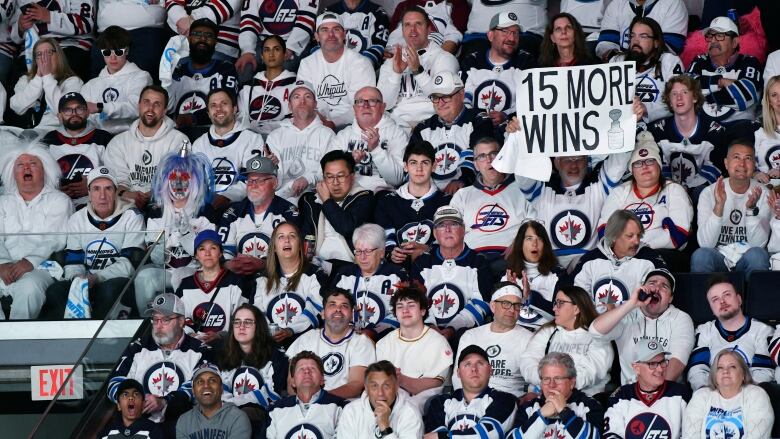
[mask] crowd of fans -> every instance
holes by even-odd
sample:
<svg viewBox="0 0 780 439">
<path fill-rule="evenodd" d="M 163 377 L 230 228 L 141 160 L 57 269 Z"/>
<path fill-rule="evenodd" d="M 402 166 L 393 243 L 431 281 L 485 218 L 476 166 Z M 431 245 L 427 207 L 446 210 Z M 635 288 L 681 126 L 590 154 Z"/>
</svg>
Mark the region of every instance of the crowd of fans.
<svg viewBox="0 0 780 439">
<path fill-rule="evenodd" d="M 340 1 L 327 6 L 315 0 L 147 0 L 60 0 L 38 3 L 20 0 L 0 6 L 0 137 L 5 143 L 0 202 L 0 319 L 59 319 L 65 316 L 151 317 L 152 332 L 129 346 L 111 375 L 108 393 L 119 412 L 99 437 L 437 438 L 442 437 L 589 438 L 770 437 L 775 417 L 780 330 L 744 314 L 742 289 L 717 273 L 780 269 L 780 139 L 780 53 L 776 30 L 763 26 L 777 9 L 770 2 L 705 0 L 703 9 L 682 0 L 561 1 L 560 13 L 548 17 L 547 1 Z M 580 66 L 625 61 L 636 63 L 634 111 L 639 126 L 633 151 L 612 155 L 554 157 L 554 174 L 545 182 L 501 173 L 491 165 L 508 137 L 522 128 L 515 117 L 516 77 L 524 69 Z M 678 272 L 715 273 L 705 296 L 715 320 L 698 325 L 673 303 Z M 88 290 L 88 311 L 68 298 L 77 287 Z"/>
</svg>

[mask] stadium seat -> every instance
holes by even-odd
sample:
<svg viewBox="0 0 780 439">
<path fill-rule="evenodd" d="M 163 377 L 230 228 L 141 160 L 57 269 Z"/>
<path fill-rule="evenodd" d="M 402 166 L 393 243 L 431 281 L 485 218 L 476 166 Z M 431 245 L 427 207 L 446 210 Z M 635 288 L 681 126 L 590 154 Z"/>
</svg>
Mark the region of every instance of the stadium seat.
<svg viewBox="0 0 780 439">
<path fill-rule="evenodd" d="M 675 294 L 673 301 L 675 306 L 689 314 L 692 319 L 695 326 L 715 318 L 706 299 L 706 293 L 708 289 L 709 280 L 713 273 L 674 273 L 676 281 Z M 741 291 L 745 295 L 744 280 L 744 274 L 741 272 L 729 272 L 728 277 L 735 284 L 737 291 Z M 745 304 L 743 301 L 743 309 Z"/>
<path fill-rule="evenodd" d="M 780 285 L 780 272 L 766 271 L 755 271 L 750 275 L 746 300 L 745 309 L 747 315 L 765 322 L 773 326 L 780 322 L 780 302 L 778 299 L 778 285 Z"/>
</svg>

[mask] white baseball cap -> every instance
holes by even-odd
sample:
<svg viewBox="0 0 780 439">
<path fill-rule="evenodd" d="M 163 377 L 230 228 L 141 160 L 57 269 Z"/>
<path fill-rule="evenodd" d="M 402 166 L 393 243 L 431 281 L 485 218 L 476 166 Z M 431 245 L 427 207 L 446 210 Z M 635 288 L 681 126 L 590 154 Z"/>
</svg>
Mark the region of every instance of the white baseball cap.
<svg viewBox="0 0 780 439">
<path fill-rule="evenodd" d="M 465 87 L 458 74 L 447 71 L 443 72 L 438 74 L 433 79 L 433 86 L 430 91 L 429 95 L 433 95 L 437 94 L 444 95 L 451 95 L 456 91 Z"/>
<path fill-rule="evenodd" d="M 703 34 L 706 35 L 711 32 L 716 33 L 733 33 L 739 36 L 739 30 L 737 25 L 730 18 L 721 16 L 713 19 L 709 26 L 703 30 Z"/>
<path fill-rule="evenodd" d="M 490 30 L 498 28 L 506 28 L 512 26 L 518 26 L 522 32 L 522 27 L 519 22 L 517 14 L 514 12 L 500 12 L 493 16 L 490 22 L 489 28 Z"/>
<path fill-rule="evenodd" d="M 92 169 L 88 174 L 87 178 L 88 188 L 92 183 L 93 181 L 99 178 L 104 178 L 108 179 L 113 183 L 116 188 L 117 184 L 117 179 L 113 176 L 108 168 L 104 166 L 100 166 Z"/>
</svg>

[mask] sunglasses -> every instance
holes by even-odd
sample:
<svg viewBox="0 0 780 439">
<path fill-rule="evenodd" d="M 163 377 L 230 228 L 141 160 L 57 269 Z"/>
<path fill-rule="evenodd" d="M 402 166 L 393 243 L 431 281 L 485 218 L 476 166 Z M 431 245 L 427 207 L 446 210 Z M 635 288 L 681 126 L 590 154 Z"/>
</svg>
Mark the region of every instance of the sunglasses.
<svg viewBox="0 0 780 439">
<path fill-rule="evenodd" d="M 111 56 L 112 53 L 119 57 L 124 55 L 128 52 L 129 48 L 120 48 L 118 49 L 102 49 L 101 52 L 102 56 L 107 57 Z"/>
</svg>

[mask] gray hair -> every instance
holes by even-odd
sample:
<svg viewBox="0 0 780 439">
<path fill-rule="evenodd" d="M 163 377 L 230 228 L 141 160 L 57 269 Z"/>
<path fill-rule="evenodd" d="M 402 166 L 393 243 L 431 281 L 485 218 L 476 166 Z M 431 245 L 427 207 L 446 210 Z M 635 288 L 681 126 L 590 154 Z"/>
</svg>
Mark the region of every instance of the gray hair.
<svg viewBox="0 0 780 439">
<path fill-rule="evenodd" d="M 360 226 L 354 230 L 352 238 L 353 246 L 356 246 L 358 242 L 363 242 L 373 247 L 384 251 L 385 245 L 385 239 L 386 237 L 384 228 L 376 224 L 371 223 L 367 223 Z"/>
<path fill-rule="evenodd" d="M 5 162 L 1 177 L 5 189 L 5 193 L 18 193 L 18 187 L 14 175 L 15 161 L 21 156 L 26 154 L 37 157 L 41 162 L 44 175 L 44 188 L 57 189 L 62 174 L 59 166 L 50 153 L 40 143 L 21 140 L 10 134 L 5 134 L 0 137 L 5 145 L 10 146 L 3 155 Z"/>
<path fill-rule="evenodd" d="M 608 246 L 612 246 L 617 239 L 621 236 L 629 221 L 634 221 L 638 226 L 640 230 L 640 238 L 644 235 L 645 230 L 637 215 L 630 211 L 621 209 L 612 213 L 608 219 L 605 227 L 604 238 Z"/>
<path fill-rule="evenodd" d="M 566 353 L 556 352 L 550 352 L 543 357 L 539 362 L 538 367 L 538 373 L 541 380 L 542 371 L 545 366 L 561 366 L 565 368 L 567 377 L 572 378 L 576 378 L 577 374 L 574 361 L 570 355 Z"/>
<path fill-rule="evenodd" d="M 739 353 L 732 349 L 726 348 L 717 353 L 714 358 L 710 371 L 708 383 L 709 387 L 713 390 L 718 390 L 718 387 L 716 379 L 717 371 L 717 364 L 722 356 L 729 355 L 733 357 L 736 361 L 743 374 L 742 386 L 754 383 L 751 373 L 743 357 Z"/>
</svg>

